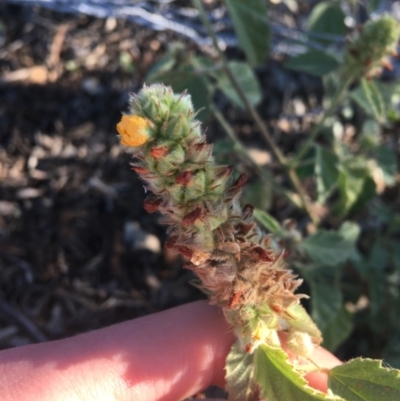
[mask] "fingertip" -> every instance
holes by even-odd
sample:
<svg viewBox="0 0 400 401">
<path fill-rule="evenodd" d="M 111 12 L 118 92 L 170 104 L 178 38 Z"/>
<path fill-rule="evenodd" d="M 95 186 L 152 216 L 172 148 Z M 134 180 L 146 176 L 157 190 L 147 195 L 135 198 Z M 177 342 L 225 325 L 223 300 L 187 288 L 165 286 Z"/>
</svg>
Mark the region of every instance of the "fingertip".
<svg viewBox="0 0 400 401">
<path fill-rule="evenodd" d="M 310 386 L 317 390 L 321 391 L 326 393 L 328 389 L 328 371 L 336 366 L 340 365 L 342 363 L 337 357 L 327 350 L 322 347 L 316 346 L 311 358 L 322 370 L 315 372 L 311 372 L 305 375 L 305 378 Z"/>
</svg>

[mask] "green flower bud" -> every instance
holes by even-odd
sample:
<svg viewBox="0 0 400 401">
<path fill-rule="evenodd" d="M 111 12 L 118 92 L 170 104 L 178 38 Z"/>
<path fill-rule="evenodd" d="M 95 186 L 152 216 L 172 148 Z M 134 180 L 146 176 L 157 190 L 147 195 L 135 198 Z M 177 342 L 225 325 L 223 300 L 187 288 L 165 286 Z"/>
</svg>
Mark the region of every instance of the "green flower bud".
<svg viewBox="0 0 400 401">
<path fill-rule="evenodd" d="M 388 57 L 396 53 L 396 49 L 400 34 L 400 25 L 394 18 L 388 15 L 384 15 L 375 20 L 369 21 L 359 30 L 356 37 L 349 42 L 345 50 L 343 62 L 342 75 L 345 79 L 355 79 L 363 77 L 371 77 L 380 73 L 382 67 L 390 67 L 390 62 Z"/>
</svg>

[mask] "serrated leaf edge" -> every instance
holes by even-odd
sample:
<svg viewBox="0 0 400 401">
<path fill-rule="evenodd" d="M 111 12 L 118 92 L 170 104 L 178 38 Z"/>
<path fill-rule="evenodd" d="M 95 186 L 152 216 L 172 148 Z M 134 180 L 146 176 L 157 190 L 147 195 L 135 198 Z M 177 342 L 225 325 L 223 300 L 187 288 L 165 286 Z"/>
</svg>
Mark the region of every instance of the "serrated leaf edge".
<svg viewBox="0 0 400 401">
<path fill-rule="evenodd" d="M 241 401 L 246 401 L 254 393 L 252 387 L 258 388 L 258 385 L 255 380 L 254 355 L 247 354 L 240 350 L 239 342 L 235 342 L 231 348 L 226 360 L 225 367 L 225 377 L 227 384 L 227 389 L 229 393 L 229 400 L 238 398 L 231 398 L 232 396 L 229 383 L 231 379 L 229 378 L 234 375 L 242 369 L 241 363 L 235 363 L 229 364 L 229 361 L 233 362 L 237 359 L 240 354 L 241 358 L 252 357 L 252 368 L 246 384 L 246 388 L 241 390 L 237 395 L 242 394 L 242 393 L 247 394 L 246 399 L 241 399 Z M 237 351 L 238 355 L 233 355 Z M 231 366 L 234 365 L 234 368 Z"/>
<path fill-rule="evenodd" d="M 383 360 L 380 360 L 368 358 L 363 358 L 359 357 L 350 360 L 341 365 L 339 365 L 329 371 L 329 376 L 333 372 L 335 373 L 334 377 L 341 376 L 339 371 L 339 375 L 334 372 L 341 369 L 340 368 L 353 362 L 357 362 L 358 361 L 362 363 L 365 362 L 373 363 L 380 369 L 389 373 L 396 373 L 398 378 L 400 378 L 400 370 L 395 368 L 387 367 L 382 366 Z M 346 375 L 346 377 L 351 377 L 353 376 Z"/>
<path fill-rule="evenodd" d="M 284 350 L 274 347 L 272 347 L 267 344 L 264 344 L 259 347 L 264 347 L 268 348 L 273 351 L 277 351 L 283 354 L 285 361 L 289 368 L 296 376 L 298 380 L 302 382 L 303 385 L 300 388 L 296 383 L 292 381 L 293 385 L 299 388 L 300 392 L 302 390 L 314 397 L 318 397 L 321 399 L 328 401 L 347 401 L 342 398 L 332 393 L 324 393 L 309 386 L 306 380 L 299 372 L 294 365 L 290 360 L 287 354 Z M 257 384 L 262 388 L 262 386 L 256 381 Z M 270 358 L 271 363 L 275 365 L 271 359 Z M 267 353 L 265 353 L 267 358 L 268 358 Z M 290 378 L 287 379 L 290 380 Z"/>
</svg>

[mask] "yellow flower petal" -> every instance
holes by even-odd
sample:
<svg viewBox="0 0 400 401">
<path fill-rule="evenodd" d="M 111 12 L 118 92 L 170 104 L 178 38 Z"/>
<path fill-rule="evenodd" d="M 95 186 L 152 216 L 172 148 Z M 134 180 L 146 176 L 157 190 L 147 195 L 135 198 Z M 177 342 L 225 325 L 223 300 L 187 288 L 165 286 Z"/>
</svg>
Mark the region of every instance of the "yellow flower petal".
<svg viewBox="0 0 400 401">
<path fill-rule="evenodd" d="M 121 143 L 126 146 L 135 147 L 140 146 L 146 143 L 149 138 L 146 131 L 150 124 L 146 119 L 140 116 L 134 115 L 123 115 L 120 122 L 116 126 L 118 132 L 121 136 Z"/>
</svg>

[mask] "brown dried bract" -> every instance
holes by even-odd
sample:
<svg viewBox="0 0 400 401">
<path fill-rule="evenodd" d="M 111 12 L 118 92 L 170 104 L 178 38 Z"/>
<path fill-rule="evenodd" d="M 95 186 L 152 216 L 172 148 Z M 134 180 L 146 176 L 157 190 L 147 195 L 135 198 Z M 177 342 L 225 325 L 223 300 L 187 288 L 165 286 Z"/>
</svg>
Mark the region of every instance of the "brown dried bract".
<svg viewBox="0 0 400 401">
<path fill-rule="evenodd" d="M 163 199 L 159 197 L 148 197 L 144 202 L 144 208 L 148 213 L 152 213 L 158 211 Z"/>
<path fill-rule="evenodd" d="M 175 245 L 174 248 L 175 249 L 182 255 L 187 258 L 191 260 L 193 255 L 193 251 L 189 248 L 185 246 L 177 245 Z"/>
<path fill-rule="evenodd" d="M 193 172 L 191 171 L 185 171 L 176 176 L 175 181 L 177 184 L 181 184 L 182 185 L 187 186 L 193 176 Z"/>
<path fill-rule="evenodd" d="M 155 158 L 155 159 L 159 159 L 163 157 L 167 154 L 169 150 L 168 147 L 164 146 L 161 146 L 157 147 L 153 147 L 150 152 L 151 156 Z"/>
<path fill-rule="evenodd" d="M 196 208 L 183 217 L 182 222 L 183 227 L 186 227 L 195 223 L 196 220 L 199 219 L 202 215 L 202 209 L 199 207 Z"/>
<path fill-rule="evenodd" d="M 252 250 L 257 256 L 259 259 L 260 260 L 266 262 L 272 262 L 274 259 L 266 250 L 259 246 L 257 246 L 252 249 Z"/>
<path fill-rule="evenodd" d="M 236 188 L 241 188 L 245 185 L 247 181 L 247 177 L 245 173 L 242 173 L 234 183 L 232 184 L 231 189 Z"/>
<path fill-rule="evenodd" d="M 211 255 L 210 253 L 206 253 L 199 251 L 194 251 L 191 256 L 190 260 L 193 265 L 197 266 L 204 263 L 209 259 Z"/>
<path fill-rule="evenodd" d="M 136 165 L 132 165 L 131 168 L 131 170 L 135 171 L 137 173 L 142 175 L 147 174 L 150 172 L 149 170 L 141 166 Z"/>
</svg>

